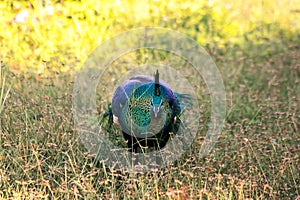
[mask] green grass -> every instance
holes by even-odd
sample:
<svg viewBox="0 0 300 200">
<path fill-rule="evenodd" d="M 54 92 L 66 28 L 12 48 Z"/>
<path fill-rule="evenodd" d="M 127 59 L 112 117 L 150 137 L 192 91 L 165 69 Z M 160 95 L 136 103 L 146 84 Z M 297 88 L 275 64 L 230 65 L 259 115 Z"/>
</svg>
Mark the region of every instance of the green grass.
<svg viewBox="0 0 300 200">
<path fill-rule="evenodd" d="M 184 199 L 188 198 L 211 199 L 286 199 L 299 197 L 299 131 L 299 72 L 299 46 L 287 43 L 283 45 L 284 51 L 274 53 L 264 57 L 252 57 L 238 49 L 227 52 L 223 55 L 217 52 L 215 59 L 223 76 L 228 98 L 228 114 L 225 127 L 214 151 L 204 159 L 199 159 L 197 153 L 201 145 L 202 138 L 201 133 L 205 131 L 205 125 L 201 126 L 199 136 L 188 152 L 171 166 L 158 171 L 141 174 L 130 174 L 97 164 L 82 145 L 78 133 L 74 127 L 71 109 L 71 98 L 73 77 L 60 74 L 53 78 L 40 80 L 34 78 L 19 76 L 14 78 L 14 83 L 6 98 L 1 98 L 5 102 L 1 115 L 0 172 L 0 198 L 56 198 L 61 199 L 104 198 Z M 2 87 L 6 92 L 12 80 L 4 77 L 14 77 L 3 65 L 2 70 Z M 202 119 L 205 123 L 209 119 L 209 114 L 204 114 Z M 204 101 L 199 103 L 205 107 L 208 101 Z"/>
<path fill-rule="evenodd" d="M 274 4 L 270 1 L 261 1 L 257 0 L 241 4 L 235 3 L 227 12 L 221 1 L 214 1 L 216 5 L 181 4 L 174 0 L 174 7 L 168 7 L 169 1 L 154 1 L 145 8 L 140 4 L 134 7 L 134 0 L 124 5 L 131 15 L 114 8 L 113 4 L 94 4 L 90 2 L 66 1 L 64 5 L 56 3 L 58 14 L 51 16 L 38 13 L 44 7 L 31 0 L 37 9 L 29 11 L 42 23 L 30 23 L 18 25 L 10 22 L 14 15 L 28 5 L 21 1 L 10 2 L 4 1 L 0 3 L 2 16 L 0 21 L 5 31 L 0 33 L 1 54 L 0 85 L 0 199 L 189 199 L 296 199 L 300 197 L 300 154 L 300 47 L 298 27 L 296 1 Z M 168 27 L 183 32 L 195 39 L 209 51 L 222 74 L 227 96 L 227 114 L 225 126 L 216 146 L 208 156 L 200 159 L 198 153 L 207 129 L 210 115 L 210 105 L 209 94 L 203 81 L 199 83 L 196 77 L 191 76 L 187 79 L 196 87 L 200 106 L 202 108 L 198 136 L 185 154 L 172 165 L 156 171 L 132 174 L 96 162 L 81 143 L 79 134 L 74 125 L 72 110 L 72 97 L 75 68 L 79 68 L 86 56 L 97 43 L 117 33 L 134 27 L 151 25 Z M 109 66 L 104 81 L 110 87 L 110 91 L 102 90 L 105 85 L 99 85 L 97 92 L 98 113 L 104 113 L 109 99 L 103 98 L 109 96 L 118 78 L 134 65 L 143 65 L 151 59 L 161 64 L 166 64 L 183 71 L 186 75 L 194 73 L 185 61 L 172 57 L 167 53 L 158 51 L 154 54 L 145 50 L 122 56 Z M 124 142 L 120 136 L 116 137 L 112 133 L 110 137 L 116 144 L 122 146 Z M 99 7 L 102 13 L 88 11 L 93 6 Z M 169 21 L 162 21 L 162 13 L 167 13 Z M 241 15 L 249 6 L 254 12 Z M 63 27 L 50 27 L 59 20 Z M 47 20 L 48 26 L 41 25 Z M 275 10 L 280 6 L 286 9 Z M 153 17 L 148 18 L 145 13 Z"/>
</svg>

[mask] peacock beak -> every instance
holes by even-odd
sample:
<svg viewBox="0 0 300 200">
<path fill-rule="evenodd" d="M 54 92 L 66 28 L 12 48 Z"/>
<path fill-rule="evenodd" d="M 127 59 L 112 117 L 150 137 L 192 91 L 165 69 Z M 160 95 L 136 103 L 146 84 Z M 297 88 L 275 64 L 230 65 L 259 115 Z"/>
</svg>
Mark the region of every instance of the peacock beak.
<svg viewBox="0 0 300 200">
<path fill-rule="evenodd" d="M 160 107 L 158 106 L 153 106 L 153 111 L 156 118 L 160 110 Z"/>
</svg>

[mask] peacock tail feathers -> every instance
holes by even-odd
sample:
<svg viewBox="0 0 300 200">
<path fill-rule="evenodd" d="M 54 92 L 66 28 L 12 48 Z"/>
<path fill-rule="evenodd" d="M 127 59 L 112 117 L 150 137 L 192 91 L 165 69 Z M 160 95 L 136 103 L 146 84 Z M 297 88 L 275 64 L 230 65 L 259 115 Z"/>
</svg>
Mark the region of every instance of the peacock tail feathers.
<svg viewBox="0 0 300 200">
<path fill-rule="evenodd" d="M 189 94 L 183 94 L 175 92 L 174 93 L 176 99 L 177 105 L 176 115 L 179 116 L 186 110 L 191 109 L 193 105 L 192 103 L 193 97 Z"/>
</svg>

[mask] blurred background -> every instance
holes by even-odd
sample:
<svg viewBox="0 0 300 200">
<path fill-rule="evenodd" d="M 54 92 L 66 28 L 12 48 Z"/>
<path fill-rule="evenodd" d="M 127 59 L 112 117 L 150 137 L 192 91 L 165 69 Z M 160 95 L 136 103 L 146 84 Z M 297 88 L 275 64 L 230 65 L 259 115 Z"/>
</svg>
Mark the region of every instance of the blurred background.
<svg viewBox="0 0 300 200">
<path fill-rule="evenodd" d="M 80 67 L 87 56 L 97 45 L 109 38 L 129 29 L 149 26 L 162 27 L 179 31 L 186 34 L 208 49 L 212 53 L 218 50 L 226 52 L 233 48 L 239 48 L 249 52 L 255 52 L 260 55 L 265 55 L 273 51 L 269 48 L 265 48 L 263 44 L 280 43 L 288 41 L 299 42 L 300 18 L 300 0 L 256 0 L 242 1 L 230 0 L 226 1 L 218 0 L 194 1 L 184 2 L 177 0 L 119 1 L 97 1 L 85 0 L 70 1 L 66 0 L 56 1 L 11 1 L 5 0 L 0 2 L 1 19 L 0 20 L 1 30 L 0 34 L 1 60 L 8 65 L 10 69 L 17 73 L 28 72 L 33 72 L 45 74 L 53 72 L 72 72 Z"/>
</svg>

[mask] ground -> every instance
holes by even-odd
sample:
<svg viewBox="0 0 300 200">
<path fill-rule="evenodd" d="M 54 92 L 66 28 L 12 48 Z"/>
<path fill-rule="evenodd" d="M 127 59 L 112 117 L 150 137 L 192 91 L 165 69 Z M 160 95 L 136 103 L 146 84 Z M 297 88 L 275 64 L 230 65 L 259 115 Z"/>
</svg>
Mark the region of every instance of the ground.
<svg viewBox="0 0 300 200">
<path fill-rule="evenodd" d="M 225 35 L 226 30 L 219 35 L 213 31 L 219 30 L 222 26 L 218 21 L 219 17 L 206 9 L 207 13 L 198 24 L 207 25 L 209 42 L 202 44 L 202 26 L 193 26 L 188 14 L 178 17 L 181 21 L 174 23 L 174 29 L 181 30 L 204 46 L 216 63 L 224 81 L 227 98 L 227 115 L 224 129 L 213 151 L 207 157 L 199 158 L 198 154 L 210 117 L 208 93 L 204 83 L 199 89 L 199 97 L 202 110 L 198 136 L 186 153 L 172 165 L 159 170 L 140 174 L 130 174 L 123 171 L 117 171 L 105 164 L 96 162 L 81 143 L 80 136 L 74 125 L 72 110 L 73 83 L 76 72 L 75 67 L 80 67 L 91 48 L 83 47 L 84 41 L 71 49 L 67 40 L 59 44 L 62 49 L 59 55 L 41 44 L 48 40 L 48 47 L 56 48 L 55 38 L 62 38 L 60 30 L 51 27 L 48 33 L 59 32 L 52 39 L 44 40 L 46 31 L 40 24 L 20 25 L 12 21 L 15 14 L 6 14 L 1 23 L 10 28 L 3 32 L 0 38 L 8 39 L 9 32 L 20 32 L 19 44 L 14 41 L 17 37 L 2 43 L 3 52 L 1 56 L 0 101 L 0 199 L 38 199 L 42 198 L 75 199 L 189 199 L 300 199 L 300 160 L 299 156 L 300 148 L 300 46 L 299 33 L 289 29 L 260 21 L 260 26 L 256 23 L 253 30 L 240 34 L 241 38 Z M 143 64 L 147 63 L 147 59 L 160 59 L 162 63 L 173 64 L 166 53 L 153 54 L 141 50 L 113 63 L 106 74 L 110 81 L 126 72 L 132 63 Z M 78 12 L 76 17 L 66 17 L 72 6 L 80 2 L 64 1 L 55 4 L 66 18 L 78 32 L 74 33 L 81 38 L 87 38 L 84 20 L 95 23 L 100 14 L 95 12 L 84 12 L 85 16 Z M 98 112 L 103 114 L 108 105 L 100 96 L 107 91 L 98 91 Z M 115 17 L 105 25 L 119 24 L 114 9 L 102 15 Z M 166 25 L 153 22 L 148 18 L 142 19 L 149 25 Z M 13 9 L 32 9 L 17 0 L 21 6 Z M 154 9 L 152 14 L 159 23 L 160 18 Z M 198 12 L 191 10 L 189 14 L 196 17 Z M 109 33 L 102 37 L 112 36 L 112 30 L 108 29 Z M 49 24 L 57 19 L 49 17 Z M 228 42 L 227 37 L 232 37 L 234 41 Z M 296 8 L 291 15 L 297 16 Z M 172 28 L 170 20 L 166 26 Z M 175 16 L 175 10 L 168 10 Z M 148 9 L 155 8 L 155 3 Z M 183 4 L 181 9 L 187 9 Z M 127 24 L 126 29 L 132 28 Z M 176 19 L 169 16 L 169 20 Z M 16 48 L 17 43 L 21 49 Z"/>
</svg>

